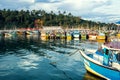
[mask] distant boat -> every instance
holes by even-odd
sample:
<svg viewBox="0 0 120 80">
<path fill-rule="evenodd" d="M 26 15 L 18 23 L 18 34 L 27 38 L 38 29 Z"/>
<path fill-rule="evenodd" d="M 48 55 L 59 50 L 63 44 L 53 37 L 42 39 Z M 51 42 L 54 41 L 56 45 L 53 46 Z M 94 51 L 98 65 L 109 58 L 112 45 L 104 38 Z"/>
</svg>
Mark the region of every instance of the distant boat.
<svg viewBox="0 0 120 80">
<path fill-rule="evenodd" d="M 55 32 L 51 32 L 49 35 L 50 39 L 55 39 L 56 37 Z"/>
<path fill-rule="evenodd" d="M 97 38 L 97 36 L 95 35 L 89 35 L 89 40 L 96 40 Z"/>
<path fill-rule="evenodd" d="M 73 36 L 73 38 L 79 38 L 80 36 L 80 32 L 78 30 L 74 30 L 72 34 Z"/>
<path fill-rule="evenodd" d="M 33 35 L 39 35 L 40 34 L 39 30 L 34 30 L 32 31 Z"/>
<path fill-rule="evenodd" d="M 99 43 L 105 43 L 105 40 L 103 39 L 97 39 L 96 41 Z"/>
<path fill-rule="evenodd" d="M 97 33 L 93 32 L 94 33 L 90 33 L 88 34 L 89 40 L 96 40 L 97 38 Z"/>
<path fill-rule="evenodd" d="M 85 39 L 83 40 L 87 39 L 87 34 L 83 33 L 81 33 L 81 39 Z"/>
<path fill-rule="evenodd" d="M 98 33 L 95 31 L 92 30 L 87 33 L 88 35 L 88 39 L 91 40 L 95 41 L 97 38 Z"/>
<path fill-rule="evenodd" d="M 61 32 L 61 36 L 60 34 L 61 39 L 65 39 L 66 35 L 65 37 L 65 32 Z"/>
<path fill-rule="evenodd" d="M 120 38 L 112 38 L 109 40 L 113 42 L 114 41 L 120 41 Z"/>
<path fill-rule="evenodd" d="M 72 38 L 71 33 L 70 32 L 66 32 L 66 38 L 67 40 L 71 40 Z"/>
<path fill-rule="evenodd" d="M 21 30 L 19 30 L 15 32 L 17 33 L 15 34 L 20 35 L 25 35 L 25 31 Z"/>
<path fill-rule="evenodd" d="M 60 32 L 56 32 L 56 39 L 60 39 L 61 35 L 61 33 Z"/>
<path fill-rule="evenodd" d="M 105 33 L 102 33 L 100 32 L 97 37 L 97 39 L 105 39 Z"/>
<path fill-rule="evenodd" d="M 118 33 L 116 34 L 117 38 L 120 38 L 120 33 Z"/>
<path fill-rule="evenodd" d="M 84 50 L 80 50 L 80 53 L 83 58 L 83 62 L 86 69 L 88 71 L 102 78 L 110 80 L 120 80 L 120 66 L 119 59 L 116 57 L 120 55 L 116 55 L 114 50 L 111 50 L 111 49 L 107 47 L 103 47 L 103 48 L 98 50 L 94 53 L 93 54 L 89 53 L 91 54 L 88 53 Z M 120 53 L 116 53 L 119 54 L 120 54 Z"/>
<path fill-rule="evenodd" d="M 4 35 L 5 38 L 11 37 L 13 35 L 8 32 L 5 32 Z"/>
<path fill-rule="evenodd" d="M 26 31 L 26 35 L 32 35 L 34 33 L 31 31 Z"/>
<path fill-rule="evenodd" d="M 15 31 L 11 32 L 10 34 L 15 37 L 16 35 L 17 37 L 17 32 Z"/>
</svg>

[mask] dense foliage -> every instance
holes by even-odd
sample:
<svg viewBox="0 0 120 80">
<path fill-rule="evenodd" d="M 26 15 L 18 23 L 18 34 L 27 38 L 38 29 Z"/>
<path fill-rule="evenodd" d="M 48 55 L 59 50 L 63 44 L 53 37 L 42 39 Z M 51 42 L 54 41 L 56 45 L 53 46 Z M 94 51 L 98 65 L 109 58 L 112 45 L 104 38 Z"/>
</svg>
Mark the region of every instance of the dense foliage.
<svg viewBox="0 0 120 80">
<path fill-rule="evenodd" d="M 30 28 L 37 27 L 41 28 L 43 26 L 61 26 L 65 28 L 73 28 L 77 27 L 82 28 L 98 29 L 104 27 L 114 29 L 116 28 L 116 25 L 112 23 L 110 24 L 103 23 L 90 21 L 81 19 L 81 17 L 74 16 L 70 13 L 66 13 L 65 10 L 62 14 L 59 10 L 58 13 L 59 14 L 55 14 L 52 10 L 50 13 L 48 13 L 43 10 L 31 10 L 33 11 L 25 10 L 27 11 L 22 10 L 20 11 L 16 10 L 12 10 L 8 9 L 9 10 L 3 9 L 5 10 L 0 10 L 0 29 L 8 29 L 23 28 L 28 28 L 28 27 Z"/>
</svg>

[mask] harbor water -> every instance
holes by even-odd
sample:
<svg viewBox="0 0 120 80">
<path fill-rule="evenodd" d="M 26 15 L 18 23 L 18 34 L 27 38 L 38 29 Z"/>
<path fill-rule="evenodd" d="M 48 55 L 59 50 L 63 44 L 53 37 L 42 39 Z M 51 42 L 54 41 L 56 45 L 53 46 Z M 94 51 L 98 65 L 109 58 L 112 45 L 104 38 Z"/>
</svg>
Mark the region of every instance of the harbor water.
<svg viewBox="0 0 120 80">
<path fill-rule="evenodd" d="M 82 59 L 79 53 L 79 51 L 75 51 L 82 48 L 83 48 L 87 49 L 92 52 L 98 48 L 98 42 L 92 42 L 88 40 L 81 40 L 77 39 L 71 40 L 64 40 L 66 39 L 60 40 L 56 40 L 52 39 L 48 40 L 41 40 L 39 36 L 17 36 L 19 37 L 0 38 L 0 80 L 101 80 L 98 77 L 91 74 L 86 71 L 82 62 Z"/>
</svg>

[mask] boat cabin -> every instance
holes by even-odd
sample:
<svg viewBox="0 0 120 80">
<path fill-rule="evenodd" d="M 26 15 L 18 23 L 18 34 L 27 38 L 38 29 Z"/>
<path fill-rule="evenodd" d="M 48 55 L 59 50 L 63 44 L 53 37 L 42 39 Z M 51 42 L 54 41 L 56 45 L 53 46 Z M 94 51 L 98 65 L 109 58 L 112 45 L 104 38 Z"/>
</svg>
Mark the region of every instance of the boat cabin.
<svg viewBox="0 0 120 80">
<path fill-rule="evenodd" d="M 115 67 L 116 69 L 116 67 L 120 66 L 119 64 L 120 62 L 120 58 L 119 60 L 120 54 L 115 54 L 117 53 L 113 50 L 110 50 L 106 48 L 104 48 L 102 49 L 100 51 L 100 49 L 96 51 L 93 55 L 93 58 L 99 62 L 99 63 L 104 65 L 107 66 Z M 120 67 L 119 67 L 119 68 L 120 68 Z"/>
</svg>

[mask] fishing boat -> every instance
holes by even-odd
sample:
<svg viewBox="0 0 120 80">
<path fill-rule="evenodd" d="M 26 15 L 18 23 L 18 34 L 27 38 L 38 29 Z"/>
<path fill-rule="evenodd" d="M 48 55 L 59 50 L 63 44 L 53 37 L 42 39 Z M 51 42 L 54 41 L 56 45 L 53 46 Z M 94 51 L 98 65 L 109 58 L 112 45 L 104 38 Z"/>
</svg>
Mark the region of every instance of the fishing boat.
<svg viewBox="0 0 120 80">
<path fill-rule="evenodd" d="M 119 32 L 116 34 L 117 38 L 120 38 L 120 32 Z"/>
<path fill-rule="evenodd" d="M 26 35 L 32 35 L 34 33 L 31 31 L 26 31 Z"/>
<path fill-rule="evenodd" d="M 109 40 L 113 42 L 114 41 L 120 41 L 120 38 L 118 38 L 114 37 L 116 38 L 112 38 Z"/>
<path fill-rule="evenodd" d="M 15 31 L 10 32 L 11 35 L 15 37 L 16 35 L 17 37 L 17 32 Z"/>
<path fill-rule="evenodd" d="M 91 33 L 90 31 L 88 35 L 89 39 L 90 40 L 96 40 L 97 38 L 97 33 L 95 31 L 91 31 Z"/>
<path fill-rule="evenodd" d="M 25 31 L 21 30 L 17 30 L 16 33 L 18 35 L 25 35 Z"/>
<path fill-rule="evenodd" d="M 67 40 L 71 40 L 72 38 L 71 33 L 67 31 L 66 34 L 66 38 Z"/>
<path fill-rule="evenodd" d="M 72 34 L 73 38 L 79 38 L 80 36 L 80 32 L 78 30 L 74 30 Z"/>
<path fill-rule="evenodd" d="M 100 32 L 99 33 L 97 37 L 97 39 L 105 39 L 105 34 Z"/>
<path fill-rule="evenodd" d="M 60 38 L 63 39 L 65 39 L 65 32 L 61 32 Z"/>
<path fill-rule="evenodd" d="M 46 32 L 45 31 L 41 31 L 41 39 L 44 40 L 48 39 L 48 36 Z"/>
<path fill-rule="evenodd" d="M 103 44 L 104 42 L 105 44 L 105 40 L 103 39 L 100 40 L 100 39 L 95 40 L 99 43 Z"/>
<path fill-rule="evenodd" d="M 81 33 L 81 39 L 86 40 L 84 39 L 88 39 L 87 38 L 85 33 Z"/>
<path fill-rule="evenodd" d="M 50 39 L 55 39 L 56 37 L 55 32 L 51 32 L 49 35 Z"/>
<path fill-rule="evenodd" d="M 33 35 L 39 35 L 40 34 L 39 30 L 34 30 L 32 31 Z"/>
<path fill-rule="evenodd" d="M 56 32 L 56 39 L 60 39 L 61 32 L 60 34 L 60 32 Z"/>
<path fill-rule="evenodd" d="M 4 35 L 5 38 L 8 38 L 12 36 L 10 33 L 11 32 L 5 32 Z"/>
<path fill-rule="evenodd" d="M 120 62 L 119 62 L 120 60 L 118 58 L 119 55 L 117 54 L 120 54 L 120 53 L 119 53 L 115 51 L 120 49 L 115 49 L 107 47 L 108 46 L 105 46 L 109 44 L 105 44 L 104 47 L 102 47 L 95 52 L 91 54 L 92 53 L 87 52 L 84 50 L 80 50 L 80 53 L 83 58 L 83 62 L 85 67 L 87 71 L 93 73 L 93 74 L 98 76 L 104 79 L 111 80 L 120 80 Z"/>
</svg>

